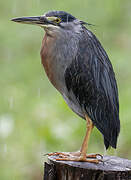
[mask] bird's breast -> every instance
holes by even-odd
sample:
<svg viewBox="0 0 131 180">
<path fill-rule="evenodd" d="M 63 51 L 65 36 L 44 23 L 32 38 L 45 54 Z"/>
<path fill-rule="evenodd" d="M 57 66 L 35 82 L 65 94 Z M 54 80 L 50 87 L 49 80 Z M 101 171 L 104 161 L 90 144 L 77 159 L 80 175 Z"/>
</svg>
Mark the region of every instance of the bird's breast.
<svg viewBox="0 0 131 180">
<path fill-rule="evenodd" d="M 58 59 L 57 57 L 58 55 L 55 48 L 55 44 L 54 46 L 56 40 L 55 37 L 48 37 L 48 35 L 45 35 L 43 40 L 42 42 L 41 53 L 40 51 L 41 56 L 41 60 L 44 67 L 46 73 L 50 81 L 56 89 L 62 93 L 62 88 L 63 90 L 65 80 L 64 79 L 64 72 L 65 66 L 63 62 L 62 63 L 61 59 Z"/>
<path fill-rule="evenodd" d="M 83 117 L 83 114 L 80 106 L 76 98 L 73 93 L 74 92 L 69 92 L 66 86 L 65 79 L 65 71 L 73 60 L 74 55 L 70 53 L 69 49 L 70 50 L 73 46 L 69 47 L 67 53 L 67 49 L 66 44 L 62 44 L 61 47 L 58 45 L 55 38 L 49 37 L 46 34 L 42 42 L 41 53 L 41 57 L 42 63 L 44 67 L 46 73 L 50 81 L 57 90 L 61 93 L 69 107 L 80 116 Z M 71 52 L 74 53 L 73 49 Z M 65 53 L 60 53 L 63 52 Z M 59 46 L 59 48 L 57 47 Z"/>
</svg>

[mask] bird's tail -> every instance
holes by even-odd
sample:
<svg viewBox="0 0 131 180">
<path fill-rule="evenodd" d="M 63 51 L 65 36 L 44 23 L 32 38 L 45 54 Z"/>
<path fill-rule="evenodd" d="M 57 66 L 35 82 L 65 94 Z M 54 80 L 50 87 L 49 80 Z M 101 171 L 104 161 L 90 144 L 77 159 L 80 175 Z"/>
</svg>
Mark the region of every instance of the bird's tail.
<svg viewBox="0 0 131 180">
<path fill-rule="evenodd" d="M 120 124 L 118 123 L 116 124 L 114 124 L 114 128 L 112 125 L 112 129 L 110 129 L 110 135 L 108 139 L 104 136 L 104 142 L 106 149 L 110 148 L 108 147 L 111 146 L 116 149 L 117 145 L 117 141 L 120 130 Z"/>
</svg>

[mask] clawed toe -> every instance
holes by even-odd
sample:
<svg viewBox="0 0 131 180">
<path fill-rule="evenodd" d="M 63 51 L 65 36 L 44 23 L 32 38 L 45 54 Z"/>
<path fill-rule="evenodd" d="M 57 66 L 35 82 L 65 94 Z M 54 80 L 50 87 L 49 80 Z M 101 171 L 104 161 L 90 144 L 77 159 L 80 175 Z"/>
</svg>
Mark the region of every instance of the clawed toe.
<svg viewBox="0 0 131 180">
<path fill-rule="evenodd" d="M 80 151 L 76 152 L 60 152 L 48 153 L 45 155 L 52 156 L 57 156 L 56 159 L 58 161 L 74 161 L 83 162 L 96 163 L 96 164 L 100 162 L 103 162 L 103 156 L 100 154 L 90 154 L 86 156 L 86 155 L 83 156 Z"/>
<path fill-rule="evenodd" d="M 44 155 L 53 156 L 58 156 L 62 158 L 63 157 L 64 158 L 69 156 L 71 155 L 67 152 L 55 152 L 51 153 L 48 153 Z"/>
<path fill-rule="evenodd" d="M 90 158 L 101 159 L 102 161 L 103 157 L 101 154 L 100 154 L 90 154 L 85 157 Z"/>
<path fill-rule="evenodd" d="M 78 157 L 73 157 L 75 158 L 71 157 L 67 157 L 69 158 L 56 158 L 56 161 L 71 161 L 84 162 L 93 163 L 98 164 L 100 162 L 104 162 L 102 160 L 96 159 L 89 159 Z"/>
</svg>

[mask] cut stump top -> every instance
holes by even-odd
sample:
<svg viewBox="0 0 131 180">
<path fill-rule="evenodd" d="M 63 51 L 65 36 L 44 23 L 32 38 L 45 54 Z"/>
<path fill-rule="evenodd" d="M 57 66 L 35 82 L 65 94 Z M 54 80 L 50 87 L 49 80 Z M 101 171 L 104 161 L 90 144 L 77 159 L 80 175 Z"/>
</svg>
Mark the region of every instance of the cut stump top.
<svg viewBox="0 0 131 180">
<path fill-rule="evenodd" d="M 48 161 L 49 159 L 50 163 L 60 164 L 63 165 L 67 165 L 73 167 L 78 167 L 84 169 L 100 170 L 105 171 L 131 171 L 131 160 L 125 159 L 119 157 L 113 156 L 103 156 L 103 162 L 100 162 L 99 164 L 84 162 L 67 161 L 56 161 L 57 156 L 50 156 L 49 158 L 48 156 Z"/>
<path fill-rule="evenodd" d="M 85 162 L 65 161 L 57 161 L 55 160 L 59 157 L 57 156 L 49 156 L 48 159 L 48 163 L 45 162 L 44 175 L 44 180 L 90 180 L 131 180 L 131 160 L 129 160 L 113 156 L 103 156 L 103 162 L 99 162 L 98 164 Z"/>
</svg>

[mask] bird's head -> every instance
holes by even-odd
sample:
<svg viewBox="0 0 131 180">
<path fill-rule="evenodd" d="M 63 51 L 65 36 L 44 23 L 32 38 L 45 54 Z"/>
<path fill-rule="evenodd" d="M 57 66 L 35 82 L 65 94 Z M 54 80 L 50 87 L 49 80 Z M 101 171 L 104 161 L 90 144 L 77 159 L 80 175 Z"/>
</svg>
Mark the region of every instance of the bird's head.
<svg viewBox="0 0 131 180">
<path fill-rule="evenodd" d="M 70 14 L 63 11 L 50 11 L 41 16 L 27 17 L 25 17 L 15 18 L 11 20 L 20 23 L 28 24 L 37 25 L 43 28 L 44 28 L 44 30 L 50 34 L 54 33 L 55 32 L 72 31 L 78 31 L 80 30 L 82 25 L 87 23 L 84 22 L 79 20 Z"/>
</svg>

